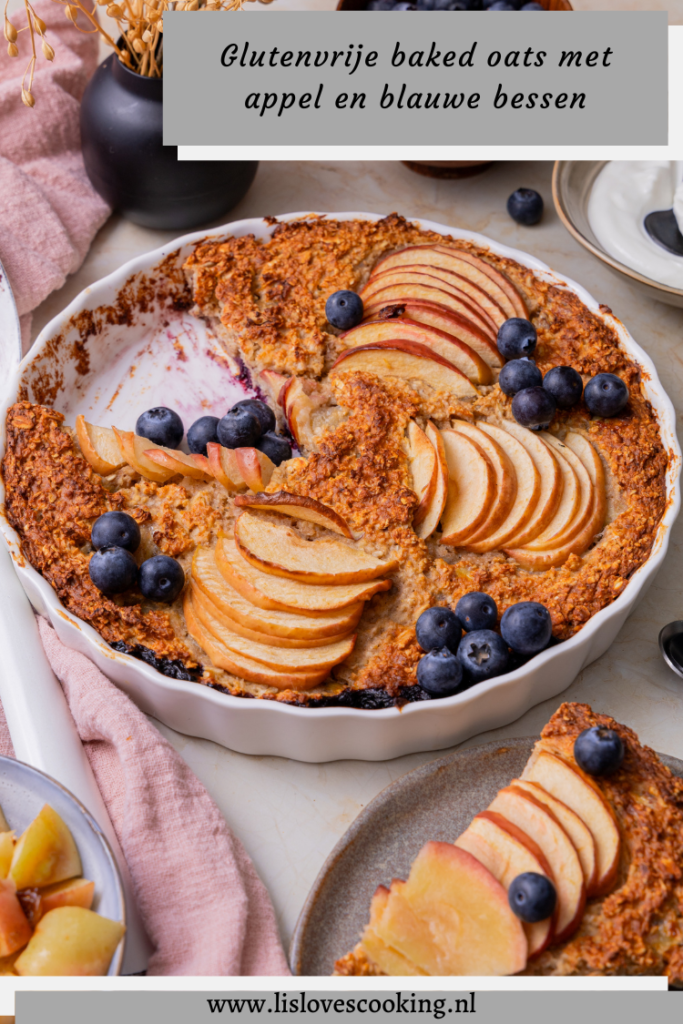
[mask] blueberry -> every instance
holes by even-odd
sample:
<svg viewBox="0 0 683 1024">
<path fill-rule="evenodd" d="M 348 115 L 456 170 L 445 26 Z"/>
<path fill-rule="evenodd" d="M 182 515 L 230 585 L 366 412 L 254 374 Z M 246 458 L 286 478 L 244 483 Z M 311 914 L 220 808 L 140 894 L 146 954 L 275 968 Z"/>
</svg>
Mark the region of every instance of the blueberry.
<svg viewBox="0 0 683 1024">
<path fill-rule="evenodd" d="M 325 307 L 325 314 L 329 323 L 333 326 L 344 331 L 348 330 L 360 323 L 363 317 L 363 303 L 361 298 L 357 293 L 347 290 L 341 290 L 332 294 L 327 300 Z"/>
<path fill-rule="evenodd" d="M 394 0 L 370 0 L 367 6 L 366 10 L 381 10 L 379 11 L 393 10 L 394 6 Z"/>
<path fill-rule="evenodd" d="M 513 879 L 508 890 L 508 899 L 510 907 L 515 915 L 526 923 L 534 923 L 546 920 L 553 915 L 557 902 L 557 895 L 555 887 L 548 877 L 536 872 L 524 872 Z"/>
<path fill-rule="evenodd" d="M 217 436 L 220 444 L 231 449 L 242 447 L 254 447 L 261 436 L 262 432 L 259 419 L 250 409 L 233 407 L 219 422 L 217 426 Z"/>
<path fill-rule="evenodd" d="M 522 11 L 544 11 L 545 9 L 542 5 L 535 0 L 531 0 L 531 2 L 525 4 L 519 9 Z"/>
<path fill-rule="evenodd" d="M 139 588 L 145 598 L 159 602 L 170 603 L 179 595 L 183 588 L 185 580 L 184 572 L 179 562 L 174 558 L 164 555 L 158 555 L 145 560 L 140 567 L 139 576 Z"/>
<path fill-rule="evenodd" d="M 501 369 L 499 377 L 499 385 L 505 394 L 511 396 L 524 389 L 541 385 L 543 381 L 542 374 L 533 360 L 528 357 L 510 360 Z"/>
<path fill-rule="evenodd" d="M 444 697 L 456 694 L 467 687 L 463 682 L 463 672 L 462 667 L 456 655 L 447 647 L 429 651 L 420 659 L 417 669 L 417 675 L 419 686 L 433 697 Z"/>
<path fill-rule="evenodd" d="M 178 448 L 184 433 L 184 426 L 177 413 L 167 407 L 156 407 L 142 413 L 137 419 L 135 431 L 137 435 L 146 438 L 156 444 L 173 449 Z"/>
<path fill-rule="evenodd" d="M 291 458 L 292 453 L 290 443 L 284 438 L 272 431 L 268 431 L 262 435 L 260 439 L 256 444 L 256 448 L 269 457 L 276 466 Z"/>
<path fill-rule="evenodd" d="M 500 627 L 502 636 L 508 645 L 516 652 L 523 655 L 532 655 L 538 653 L 547 647 L 552 635 L 552 623 L 550 615 L 546 607 L 538 602 L 524 601 L 511 605 L 502 615 Z"/>
<path fill-rule="evenodd" d="M 246 408 L 254 414 L 259 421 L 263 433 L 270 431 L 274 431 L 276 426 L 276 418 L 274 413 L 270 407 L 263 401 L 256 399 L 244 399 L 235 404 L 232 409 Z"/>
<path fill-rule="evenodd" d="M 397 11 L 416 11 L 417 9 L 415 5 L 405 0 L 399 0 L 395 4 L 393 9 Z"/>
<path fill-rule="evenodd" d="M 505 359 L 515 359 L 532 355 L 536 347 L 537 339 L 537 331 L 531 322 L 523 318 L 514 317 L 505 321 L 501 326 L 497 335 L 497 346 L 500 353 Z"/>
<path fill-rule="evenodd" d="M 132 552 L 138 548 L 141 537 L 138 523 L 129 515 L 120 511 L 108 511 L 98 518 L 93 525 L 91 533 L 91 543 L 95 550 L 107 547 L 120 547 Z"/>
<path fill-rule="evenodd" d="M 458 649 L 458 658 L 467 676 L 471 682 L 480 682 L 501 674 L 507 670 L 509 657 L 508 647 L 501 636 L 497 633 L 489 629 L 481 629 L 468 632 L 462 640 Z"/>
<path fill-rule="evenodd" d="M 196 454 L 207 455 L 207 443 L 218 443 L 217 427 L 219 422 L 218 417 L 207 415 L 195 421 L 187 431 L 187 441 L 190 452 Z"/>
<path fill-rule="evenodd" d="M 489 11 L 514 11 L 517 9 L 513 5 L 505 0 L 496 0 L 486 9 Z"/>
<path fill-rule="evenodd" d="M 557 366 L 548 371 L 543 379 L 543 386 L 554 396 L 558 409 L 569 409 L 580 401 L 583 391 L 583 382 L 579 373 L 573 368 L 569 366 Z"/>
<path fill-rule="evenodd" d="M 495 625 L 497 618 L 497 607 L 493 599 L 488 595 L 482 592 L 472 592 L 463 596 L 458 602 L 455 609 L 455 614 L 465 632 L 485 630 L 491 630 Z"/>
<path fill-rule="evenodd" d="M 89 564 L 89 574 L 92 581 L 99 591 L 107 596 L 112 596 L 130 590 L 136 583 L 138 576 L 138 566 L 132 554 L 122 547 L 110 546 L 96 551 L 91 557 Z"/>
<path fill-rule="evenodd" d="M 458 647 L 462 633 L 461 625 L 455 613 L 447 607 L 431 607 L 422 613 L 419 617 L 416 624 L 416 633 L 418 642 L 423 651 L 447 648 L 455 653 Z"/>
<path fill-rule="evenodd" d="M 544 207 L 543 200 L 539 193 L 532 189 L 520 188 L 511 194 L 507 202 L 507 210 L 512 219 L 518 223 L 527 226 L 532 226 L 539 222 L 542 216 Z"/>
<path fill-rule="evenodd" d="M 525 427 L 538 430 L 547 428 L 552 420 L 556 410 L 556 402 L 554 396 L 541 385 L 524 389 L 516 393 L 512 401 L 512 412 L 515 419 L 519 424 Z"/>
<path fill-rule="evenodd" d="M 591 379 L 585 387 L 584 398 L 591 414 L 603 417 L 611 417 L 616 415 L 624 409 L 628 402 L 629 396 L 628 386 L 617 375 L 610 373 L 600 373 Z"/>
<path fill-rule="evenodd" d="M 613 730 L 604 727 L 596 726 L 581 732 L 574 743 L 574 756 L 577 763 L 582 770 L 593 776 L 603 776 L 610 775 L 619 769 L 624 759 L 625 752 L 624 745 L 619 735 Z"/>
</svg>

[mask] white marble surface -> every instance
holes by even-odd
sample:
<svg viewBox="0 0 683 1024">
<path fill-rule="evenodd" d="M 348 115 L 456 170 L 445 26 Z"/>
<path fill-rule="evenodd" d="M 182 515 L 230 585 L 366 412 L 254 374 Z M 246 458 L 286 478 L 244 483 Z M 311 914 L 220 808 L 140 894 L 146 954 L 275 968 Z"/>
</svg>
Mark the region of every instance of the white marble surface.
<svg viewBox="0 0 683 1024">
<path fill-rule="evenodd" d="M 478 176 L 457 181 L 438 181 L 416 175 L 398 163 L 279 163 L 262 164 L 250 193 L 230 217 L 234 219 L 303 210 L 339 211 L 350 209 L 383 212 L 398 211 L 480 231 L 504 243 L 529 251 L 583 284 L 626 323 L 637 340 L 651 354 L 680 416 L 683 412 L 683 311 L 646 299 L 583 251 L 566 232 L 553 211 L 550 186 L 551 164 L 496 164 Z M 386 763 L 346 762 L 312 766 L 276 758 L 240 756 L 207 741 L 187 738 L 162 727 L 162 731 L 205 783 L 232 828 L 245 845 L 274 900 L 284 940 L 288 941 L 303 901 L 323 861 L 358 812 L 386 785 L 436 754 L 412 755 Z M 650 591 L 607 655 L 584 671 L 562 697 L 539 706 L 508 727 L 469 741 L 468 745 L 497 737 L 536 734 L 563 699 L 583 700 L 633 726 L 646 743 L 683 759 L 683 683 L 659 659 L 657 632 L 669 620 L 683 618 L 683 522 L 674 528 L 669 557 Z M 141 229 L 113 217 L 100 232 L 82 269 L 40 307 L 34 318 L 34 333 L 87 285 L 138 253 L 157 246 L 171 235 Z M 542 224 L 526 229 L 511 222 L 505 211 L 506 196 L 518 186 L 538 188 L 547 203 Z"/>
</svg>

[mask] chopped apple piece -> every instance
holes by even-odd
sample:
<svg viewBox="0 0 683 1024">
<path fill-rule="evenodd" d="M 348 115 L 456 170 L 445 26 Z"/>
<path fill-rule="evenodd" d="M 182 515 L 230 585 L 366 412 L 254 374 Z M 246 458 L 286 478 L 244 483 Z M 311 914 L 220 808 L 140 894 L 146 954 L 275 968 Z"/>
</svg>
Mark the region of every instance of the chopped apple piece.
<svg viewBox="0 0 683 1024">
<path fill-rule="evenodd" d="M 81 862 L 76 845 L 68 828 L 56 811 L 46 804 L 20 837 L 15 847 L 9 875 L 17 889 L 46 886 L 81 875 Z"/>
<path fill-rule="evenodd" d="M 309 584 L 271 575 L 253 566 L 241 556 L 232 538 L 222 538 L 215 548 L 216 562 L 221 573 L 229 584 L 247 600 L 258 608 L 305 614 L 313 616 L 326 616 L 341 609 L 347 610 L 358 602 L 368 600 L 376 593 L 387 590 L 392 586 L 390 581 L 381 579 L 363 583 L 330 586 Z"/>
<path fill-rule="evenodd" d="M 442 543 L 446 545 L 459 546 L 478 530 L 486 519 L 495 495 L 495 477 L 493 467 L 482 449 L 471 438 L 449 429 L 441 431 L 447 459 L 449 479 L 449 495 L 442 518 Z"/>
<path fill-rule="evenodd" d="M 326 669 L 311 671 L 278 670 L 229 649 L 206 630 L 196 613 L 190 590 L 185 596 L 183 610 L 188 632 L 202 650 L 208 655 L 215 666 L 252 682 L 275 687 L 279 689 L 310 690 L 323 681 L 330 672 Z"/>
<path fill-rule="evenodd" d="M 588 894 L 589 896 L 602 895 L 609 892 L 616 878 L 620 852 L 620 839 L 618 827 L 612 810 L 600 791 L 579 769 L 553 754 L 537 747 L 522 775 L 522 779 L 537 783 L 553 796 L 564 803 L 580 817 L 589 829 L 594 839 L 597 859 L 596 879 Z"/>
<path fill-rule="evenodd" d="M 105 476 L 115 472 L 126 464 L 127 460 L 123 453 L 114 431 L 109 428 L 89 424 L 81 414 L 76 419 L 76 437 L 82 453 L 86 460 L 98 474 Z"/>
<path fill-rule="evenodd" d="M 525 832 L 539 846 L 551 868 L 556 887 L 559 907 L 555 929 L 555 941 L 564 941 L 578 927 L 585 907 L 586 897 L 583 872 L 577 852 L 567 834 L 548 806 L 540 802 L 528 790 L 516 788 L 512 785 L 501 789 L 489 806 L 489 810 L 499 813 Z"/>
<path fill-rule="evenodd" d="M 144 456 L 153 462 L 178 474 L 202 481 L 209 481 L 213 476 L 207 458 L 200 454 L 186 454 L 180 451 L 162 447 L 155 447 L 144 451 Z"/>
<path fill-rule="evenodd" d="M 308 542 L 285 523 L 272 523 L 249 511 L 243 511 L 235 522 L 234 538 L 241 555 L 255 567 L 273 575 L 315 584 L 343 584 L 364 582 L 388 574 L 398 567 L 396 558 L 383 561 L 344 541 L 323 537 Z"/>
<path fill-rule="evenodd" d="M 496 330 L 508 319 L 498 303 L 475 283 L 447 269 L 432 265 L 415 263 L 372 275 L 363 291 L 363 295 L 367 294 L 369 301 L 376 290 L 393 285 L 416 282 L 421 283 L 424 278 L 431 279 L 450 292 L 468 302 L 479 315 L 489 320 Z"/>
<path fill-rule="evenodd" d="M 526 789 L 530 793 L 539 801 L 548 807 L 568 834 L 577 852 L 582 867 L 587 894 L 589 895 L 596 881 L 597 864 L 595 843 L 590 830 L 580 817 L 569 807 L 546 791 L 542 786 L 537 783 L 520 779 L 516 779 L 510 784 L 516 788 Z"/>
<path fill-rule="evenodd" d="M 14 852 L 15 842 L 14 831 L 3 831 L 0 835 L 0 880 L 8 877 Z"/>
<path fill-rule="evenodd" d="M 517 490 L 517 482 L 514 467 L 505 450 L 494 438 L 474 425 L 461 420 L 457 420 L 452 423 L 453 429 L 471 439 L 484 453 L 493 467 L 495 480 L 494 487 L 494 497 L 485 520 L 475 533 L 469 536 L 466 543 L 482 540 L 501 526 L 513 505 Z"/>
<path fill-rule="evenodd" d="M 408 426 L 408 435 L 407 439 L 409 467 L 412 481 L 412 489 L 417 496 L 419 503 L 413 519 L 414 529 L 424 519 L 427 513 L 431 499 L 435 491 L 438 473 L 437 453 L 428 438 L 415 421 L 411 420 Z"/>
<path fill-rule="evenodd" d="M 207 454 L 209 467 L 212 474 L 226 489 L 232 492 L 245 490 L 247 486 L 238 467 L 235 450 L 227 448 L 215 442 L 208 442 L 207 447 Z"/>
<path fill-rule="evenodd" d="M 467 345 L 490 367 L 502 367 L 503 361 L 495 341 L 467 318 L 439 304 L 422 300 L 408 300 L 403 302 L 386 304 L 371 302 L 365 309 L 365 316 L 369 319 L 393 319 L 400 316 L 435 328 L 446 333 Z"/>
<path fill-rule="evenodd" d="M 7 821 L 3 811 L 0 806 L 0 833 L 10 832 L 10 827 Z"/>
<path fill-rule="evenodd" d="M 514 502 L 507 516 L 498 529 L 477 542 L 468 541 L 468 549 L 476 553 L 482 553 L 499 549 L 529 521 L 538 502 L 541 490 L 540 475 L 530 455 L 521 443 L 509 433 L 498 426 L 484 422 L 479 422 L 477 427 L 496 441 L 505 451 L 514 469 L 517 482 L 517 489 Z"/>
<path fill-rule="evenodd" d="M 130 431 L 121 431 L 114 427 L 113 429 L 127 463 L 145 479 L 159 483 L 164 483 L 176 475 L 177 471 L 158 465 L 150 460 L 145 454 L 146 450 L 160 447 L 147 439 L 136 435 Z"/>
<path fill-rule="evenodd" d="M 527 958 L 527 941 L 521 923 L 509 907 L 505 889 L 479 861 L 466 851 L 448 843 L 430 842 L 424 846 L 413 863 L 408 882 L 393 882 L 384 909 L 378 915 L 374 930 L 381 941 L 430 976 L 511 975 L 525 969 Z"/>
<path fill-rule="evenodd" d="M 562 478 L 557 460 L 551 450 L 535 433 L 511 420 L 505 420 L 500 425 L 525 448 L 534 462 L 540 477 L 541 487 L 539 498 L 531 516 L 518 532 L 508 539 L 507 544 L 511 547 L 520 547 L 533 539 L 545 528 L 557 509 L 562 495 Z"/>
<path fill-rule="evenodd" d="M 102 976 L 106 974 L 114 954 L 125 932 L 125 926 L 82 907 L 66 906 L 51 910 L 40 920 L 30 941 L 15 963 L 15 972 L 21 976 Z"/>
<path fill-rule="evenodd" d="M 13 881 L 4 878 L 0 883 L 0 957 L 7 957 L 23 947 L 31 937 L 31 927 L 17 896 Z"/>
<path fill-rule="evenodd" d="M 378 342 L 348 350 L 340 355 L 332 367 L 331 373 L 362 371 L 375 374 L 381 377 L 397 378 L 405 380 L 420 380 L 436 390 L 443 389 L 450 391 L 454 397 L 465 398 L 477 397 L 478 392 L 465 375 L 453 365 L 425 346 L 415 342 L 393 341 L 389 342 Z"/>
<path fill-rule="evenodd" d="M 455 845 L 467 851 L 479 860 L 507 890 L 516 876 L 529 871 L 545 875 L 554 882 L 552 871 L 540 848 L 531 840 L 529 836 L 502 816 L 491 812 L 483 812 L 476 816 L 465 831 L 456 841 Z M 523 923 L 529 946 L 528 953 L 529 957 L 537 955 L 549 945 L 554 935 L 556 914 L 544 920 L 534 923 Z"/>
<path fill-rule="evenodd" d="M 398 952 L 385 945 L 378 937 L 374 929 L 374 924 L 384 910 L 390 893 L 384 886 L 379 886 L 375 893 L 371 902 L 369 923 L 363 933 L 361 943 L 366 955 L 388 976 L 425 976 L 425 972 L 418 968 Z"/>
<path fill-rule="evenodd" d="M 62 906 L 76 906 L 90 909 L 94 898 L 95 882 L 82 878 L 75 878 L 43 889 L 40 893 L 40 904 L 41 916 L 52 910 Z"/>
<path fill-rule="evenodd" d="M 330 507 L 312 498 L 301 495 L 292 494 L 285 491 L 279 491 L 265 494 L 237 496 L 235 500 L 235 507 L 277 512 L 298 519 L 313 522 L 352 540 L 353 535 L 346 521 Z"/>
<path fill-rule="evenodd" d="M 448 464 L 443 439 L 437 427 L 430 421 L 426 428 L 426 435 L 436 454 L 436 477 L 435 486 L 424 519 L 417 525 L 416 534 L 423 540 L 432 535 L 438 526 L 445 508 L 449 492 Z"/>
</svg>

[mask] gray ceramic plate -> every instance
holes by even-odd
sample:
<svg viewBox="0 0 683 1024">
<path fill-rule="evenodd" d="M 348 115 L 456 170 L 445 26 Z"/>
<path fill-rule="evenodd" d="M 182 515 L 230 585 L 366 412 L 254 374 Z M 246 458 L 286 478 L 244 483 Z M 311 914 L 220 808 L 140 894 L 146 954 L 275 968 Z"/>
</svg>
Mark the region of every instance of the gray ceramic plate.
<svg viewBox="0 0 683 1024">
<path fill-rule="evenodd" d="M 103 916 L 125 924 L 125 906 L 122 886 L 117 866 L 109 845 L 101 830 L 84 806 L 68 791 L 47 775 L 23 763 L 7 757 L 0 757 L 0 804 L 11 829 L 19 834 L 31 823 L 46 802 L 58 813 L 71 831 L 81 858 L 84 877 L 95 882 L 95 898 L 92 908 Z M 120 975 L 125 938 L 119 945 L 110 965 L 108 976 Z"/>
<path fill-rule="evenodd" d="M 429 763 L 407 774 L 382 791 L 359 815 L 328 857 L 305 903 L 295 930 L 290 953 L 293 974 L 308 976 L 331 976 L 335 960 L 355 946 L 366 923 L 371 898 L 378 884 L 389 884 L 394 877 L 406 878 L 415 855 L 428 840 L 453 841 L 463 832 L 476 813 L 489 804 L 499 789 L 520 774 L 530 754 L 535 738 L 510 739 L 503 745 L 495 742 L 458 752 Z M 676 774 L 683 777 L 683 761 L 664 755 L 658 756 Z"/>
</svg>

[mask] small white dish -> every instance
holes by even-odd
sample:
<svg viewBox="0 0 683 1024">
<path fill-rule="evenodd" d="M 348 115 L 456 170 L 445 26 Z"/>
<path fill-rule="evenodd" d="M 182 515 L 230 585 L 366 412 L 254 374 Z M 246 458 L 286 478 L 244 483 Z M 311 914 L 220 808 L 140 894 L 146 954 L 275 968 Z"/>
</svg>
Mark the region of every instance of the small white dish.
<svg viewBox="0 0 683 1024">
<path fill-rule="evenodd" d="M 62 607 L 49 583 L 22 558 L 17 535 L 0 513 L 0 525 L 23 585 L 34 607 L 48 617 L 63 643 L 87 655 L 145 711 L 179 732 L 206 738 L 242 753 L 276 755 L 314 763 L 341 759 L 383 760 L 418 751 L 442 749 L 513 721 L 536 704 L 560 694 L 584 667 L 607 650 L 665 558 L 671 524 L 678 514 L 681 455 L 676 435 L 674 410 L 659 381 L 653 363 L 618 320 L 579 285 L 552 272 L 543 262 L 474 233 L 416 218 L 424 228 L 485 246 L 532 269 L 540 278 L 573 291 L 592 312 L 614 329 L 622 346 L 643 369 L 643 387 L 655 411 L 670 459 L 667 475 L 667 506 L 650 556 L 613 603 L 592 617 L 574 637 L 540 654 L 521 668 L 449 698 L 377 711 L 341 708 L 298 708 L 275 702 L 232 697 L 193 683 L 170 679 L 138 660 L 113 651 L 95 631 Z M 159 403 L 177 408 L 186 424 L 204 413 L 222 414 L 242 393 L 218 344 L 202 322 L 188 311 L 181 265 L 196 243 L 204 238 L 251 234 L 268 238 L 275 225 L 252 218 L 183 237 L 130 262 L 80 294 L 58 317 L 48 324 L 10 381 L 0 409 L 0 445 L 4 448 L 6 410 L 19 396 L 56 407 L 72 426 L 78 412 L 97 423 L 132 429 L 140 411 Z M 332 219 L 380 219 L 380 215 L 353 212 L 325 214 Z M 311 213 L 294 213 L 278 220 L 299 220 Z"/>
</svg>

